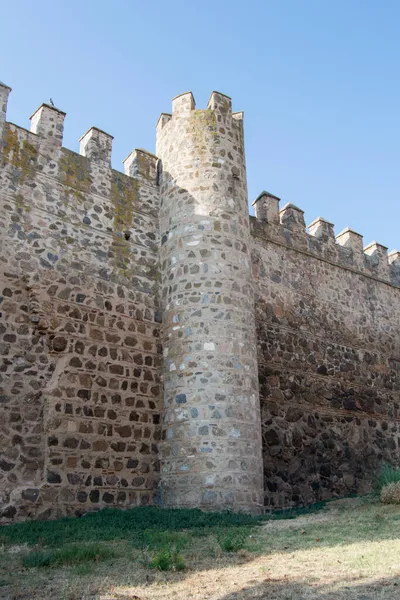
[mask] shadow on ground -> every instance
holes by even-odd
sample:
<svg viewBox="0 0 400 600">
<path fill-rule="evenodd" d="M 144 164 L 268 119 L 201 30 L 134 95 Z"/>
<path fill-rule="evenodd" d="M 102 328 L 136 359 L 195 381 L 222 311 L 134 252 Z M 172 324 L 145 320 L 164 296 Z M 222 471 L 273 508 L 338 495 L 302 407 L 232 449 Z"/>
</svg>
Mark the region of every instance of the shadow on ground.
<svg viewBox="0 0 400 600">
<path fill-rule="evenodd" d="M 285 578 L 278 579 L 270 578 L 265 579 L 263 582 L 219 598 L 219 600 L 395 600 L 400 598 L 400 576 L 396 578 L 387 578 L 378 580 L 370 584 L 354 585 L 350 582 L 339 589 L 331 591 L 326 586 L 310 585 L 293 581 L 289 581 Z"/>
</svg>

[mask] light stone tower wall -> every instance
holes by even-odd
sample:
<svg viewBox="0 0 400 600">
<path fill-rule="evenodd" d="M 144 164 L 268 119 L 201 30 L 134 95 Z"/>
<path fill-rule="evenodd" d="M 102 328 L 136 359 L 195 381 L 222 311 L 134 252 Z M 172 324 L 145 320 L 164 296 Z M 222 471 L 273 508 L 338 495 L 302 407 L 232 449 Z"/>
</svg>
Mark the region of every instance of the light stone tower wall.
<svg viewBox="0 0 400 600">
<path fill-rule="evenodd" d="M 251 280 L 248 204 L 243 137 L 243 113 L 232 113 L 230 98 L 213 91 L 207 110 L 196 110 L 192 93 L 187 93 L 174 98 L 172 115 L 162 114 L 157 125 L 157 155 L 160 159 L 159 170 L 161 201 L 160 215 L 164 366 L 164 402 L 162 420 L 163 428 L 161 448 L 161 505 L 241 510 L 259 514 L 263 508 L 263 493 L 260 416 L 253 292 Z"/>
</svg>

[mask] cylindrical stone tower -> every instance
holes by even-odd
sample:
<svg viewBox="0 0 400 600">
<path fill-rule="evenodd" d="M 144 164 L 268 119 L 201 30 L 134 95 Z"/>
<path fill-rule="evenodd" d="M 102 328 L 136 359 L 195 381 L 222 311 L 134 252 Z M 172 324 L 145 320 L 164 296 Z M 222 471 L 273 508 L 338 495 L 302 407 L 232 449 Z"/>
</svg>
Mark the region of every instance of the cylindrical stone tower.
<svg viewBox="0 0 400 600">
<path fill-rule="evenodd" d="M 232 113 L 230 97 L 213 91 L 207 110 L 196 110 L 192 93 L 187 93 L 174 98 L 172 115 L 162 114 L 157 125 L 157 154 L 160 159 L 161 209 L 161 261 L 163 316 L 164 377 L 163 434 L 161 448 L 161 505 L 171 507 L 197 507 L 216 510 L 227 509 L 257 513 L 263 510 L 263 490 L 260 417 L 253 293 L 251 279 L 249 218 L 244 150 L 242 113 Z"/>
</svg>

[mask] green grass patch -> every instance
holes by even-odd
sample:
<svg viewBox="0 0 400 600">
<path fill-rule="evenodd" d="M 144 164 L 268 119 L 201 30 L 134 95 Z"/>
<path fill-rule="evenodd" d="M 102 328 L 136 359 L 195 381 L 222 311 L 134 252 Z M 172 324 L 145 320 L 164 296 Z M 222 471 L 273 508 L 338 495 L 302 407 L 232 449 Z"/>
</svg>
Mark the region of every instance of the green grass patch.
<svg viewBox="0 0 400 600">
<path fill-rule="evenodd" d="M 99 544 L 76 545 L 70 544 L 55 550 L 43 550 L 33 551 L 22 558 L 22 563 L 25 568 L 38 568 L 75 565 L 83 563 L 87 563 L 101 561 L 114 557 L 115 553 L 112 548 Z"/>
<path fill-rule="evenodd" d="M 136 507 L 128 510 L 112 509 L 104 509 L 97 512 L 89 513 L 81 517 L 66 517 L 52 521 L 30 521 L 23 523 L 19 523 L 2 528 L 0 542 L 6 544 L 22 544 L 58 547 L 61 538 L 64 543 L 77 542 L 94 542 L 118 540 L 139 540 L 150 535 L 149 531 L 160 532 L 167 531 L 171 532 L 184 530 L 196 532 L 195 536 L 214 528 L 235 527 L 253 527 L 267 520 L 273 519 L 294 518 L 301 514 L 306 514 L 320 510 L 324 507 L 324 503 L 319 504 L 306 508 L 284 510 L 257 517 L 239 513 L 224 512 L 218 513 L 206 512 L 196 509 L 161 509 L 157 507 Z"/>
<path fill-rule="evenodd" d="M 379 493 L 382 489 L 382 488 L 392 483 L 396 483 L 400 482 L 400 468 L 396 468 L 391 465 L 387 464 L 382 467 L 378 477 L 376 488 Z"/>
<path fill-rule="evenodd" d="M 145 531 L 174 531 L 198 529 L 210 529 L 214 527 L 235 526 L 251 526 L 257 524 L 257 519 L 245 514 L 223 513 L 207 513 L 194 509 L 162 509 L 155 507 L 136 507 L 128 510 L 110 509 L 104 509 L 97 512 L 89 513 L 82 517 L 66 517 L 52 521 L 32 521 L 20 523 L 2 528 L 1 542 L 10 544 L 23 544 L 34 545 L 39 544 L 57 547 L 61 538 L 65 542 L 77 542 L 121 540 L 130 540 L 141 537 Z"/>
</svg>

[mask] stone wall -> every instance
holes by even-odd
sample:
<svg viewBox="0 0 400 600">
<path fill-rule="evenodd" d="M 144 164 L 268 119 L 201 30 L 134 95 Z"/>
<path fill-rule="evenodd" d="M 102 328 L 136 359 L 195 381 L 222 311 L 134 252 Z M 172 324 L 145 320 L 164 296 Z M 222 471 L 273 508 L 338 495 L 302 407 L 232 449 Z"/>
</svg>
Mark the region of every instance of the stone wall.
<svg viewBox="0 0 400 600">
<path fill-rule="evenodd" d="M 65 113 L 44 103 L 32 116 L 30 132 L 5 121 L 9 88 L 0 83 L 0 490 L 0 519 L 47 518 L 113 506 L 125 507 L 156 502 L 164 506 L 193 506 L 261 512 L 264 508 L 289 507 L 368 490 L 382 462 L 400 463 L 400 254 L 375 243 L 363 248 L 362 236 L 348 228 L 335 237 L 332 224 L 318 217 L 306 232 L 302 210 L 290 204 L 279 210 L 279 199 L 264 191 L 255 202 L 256 217 L 249 220 L 242 113 L 233 113 L 229 97 L 213 92 L 206 110 L 196 110 L 191 92 L 174 98 L 172 115 L 162 114 L 157 125 L 157 156 L 136 149 L 124 160 L 124 174 L 111 169 L 112 136 L 93 126 L 81 138 L 79 155 L 62 147 Z"/>
<path fill-rule="evenodd" d="M 112 170 L 110 165 L 112 136 L 92 127 L 81 140 L 81 156 L 61 147 L 64 113 L 44 104 L 33 116 L 31 133 L 10 123 L 3 124 L 0 160 L 0 225 L 2 233 L 0 272 L 1 291 L 0 350 L 3 360 L 0 375 L 1 424 L 0 435 L 0 481 L 3 518 L 34 516 L 44 518 L 61 514 L 77 513 L 109 505 L 124 506 L 151 503 L 158 478 L 159 404 L 161 389 L 158 292 L 158 224 L 159 194 L 156 182 L 156 158 L 143 151 L 134 151 L 125 161 L 125 174 Z"/>
<path fill-rule="evenodd" d="M 264 456 L 265 502 L 267 507 L 295 506 L 350 493 L 369 491 L 375 476 L 384 461 L 399 465 L 400 433 L 400 299 L 399 254 L 393 252 L 388 259 L 386 248 L 375 243 L 363 251 L 361 235 L 347 229 L 335 239 L 332 225 L 319 218 L 309 227 L 310 234 L 306 233 L 302 211 L 290 204 L 278 213 L 278 198 L 263 193 L 256 203 L 257 219 L 252 218 L 253 249 L 252 261 L 256 290 L 256 317 L 258 336 L 260 391 Z"/>
</svg>

